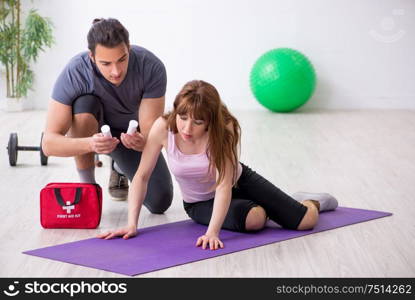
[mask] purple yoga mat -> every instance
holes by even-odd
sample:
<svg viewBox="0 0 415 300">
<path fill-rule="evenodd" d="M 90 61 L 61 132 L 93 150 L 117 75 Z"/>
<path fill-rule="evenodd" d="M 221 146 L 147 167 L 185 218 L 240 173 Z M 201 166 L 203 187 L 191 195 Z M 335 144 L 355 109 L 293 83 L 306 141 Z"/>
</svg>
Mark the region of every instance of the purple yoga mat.
<svg viewBox="0 0 415 300">
<path fill-rule="evenodd" d="M 320 215 L 319 223 L 313 230 L 305 231 L 288 230 L 279 228 L 268 228 L 256 233 L 241 233 L 222 230 L 220 236 L 225 245 L 223 249 L 213 251 L 209 250 L 203 250 L 199 247 L 195 247 L 196 238 L 206 232 L 206 226 L 200 225 L 188 220 L 139 229 L 139 233 L 136 237 L 126 240 L 119 238 L 108 240 L 94 238 L 23 252 L 26 254 L 118 273 L 131 276 L 179 265 L 222 255 L 315 233 L 391 215 L 391 213 L 353 208 L 338 207 L 335 211 L 325 212 Z"/>
</svg>

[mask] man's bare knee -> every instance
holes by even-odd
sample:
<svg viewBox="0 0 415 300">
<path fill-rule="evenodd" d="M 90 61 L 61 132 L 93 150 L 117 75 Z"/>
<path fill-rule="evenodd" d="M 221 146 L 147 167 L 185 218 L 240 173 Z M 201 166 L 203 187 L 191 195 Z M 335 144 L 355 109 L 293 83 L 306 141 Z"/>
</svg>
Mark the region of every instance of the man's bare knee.
<svg viewBox="0 0 415 300">
<path fill-rule="evenodd" d="M 98 122 L 93 114 L 87 113 L 80 113 L 73 116 L 72 125 L 68 133 L 69 137 L 84 137 L 91 136 L 96 133 L 98 132 Z"/>
<path fill-rule="evenodd" d="M 257 206 L 252 208 L 251 208 L 247 215 L 245 227 L 247 231 L 254 231 L 262 229 L 265 225 L 267 216 L 265 211 L 261 206 Z"/>
</svg>

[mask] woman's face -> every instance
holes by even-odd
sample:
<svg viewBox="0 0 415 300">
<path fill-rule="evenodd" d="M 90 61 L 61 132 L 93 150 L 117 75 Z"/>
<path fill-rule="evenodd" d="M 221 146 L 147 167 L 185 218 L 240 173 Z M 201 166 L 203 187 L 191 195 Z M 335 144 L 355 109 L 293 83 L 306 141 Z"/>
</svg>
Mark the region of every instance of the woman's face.
<svg viewBox="0 0 415 300">
<path fill-rule="evenodd" d="M 178 132 L 184 141 L 189 141 L 193 142 L 199 140 L 207 134 L 207 123 L 203 120 L 197 120 L 192 118 L 189 114 L 185 114 L 181 115 L 177 114 L 176 117 L 176 123 Z"/>
</svg>

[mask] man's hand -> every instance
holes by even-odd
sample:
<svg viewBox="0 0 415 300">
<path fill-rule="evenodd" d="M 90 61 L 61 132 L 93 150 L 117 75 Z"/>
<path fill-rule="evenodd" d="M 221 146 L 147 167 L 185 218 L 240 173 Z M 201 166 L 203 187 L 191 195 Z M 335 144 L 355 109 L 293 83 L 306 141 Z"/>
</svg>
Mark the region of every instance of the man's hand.
<svg viewBox="0 0 415 300">
<path fill-rule="evenodd" d="M 105 136 L 101 133 L 98 133 L 93 135 L 90 144 L 93 153 L 94 152 L 100 154 L 107 154 L 112 152 L 116 147 L 120 141 L 117 138 L 113 137 L 109 137 Z"/>
<path fill-rule="evenodd" d="M 129 134 L 123 133 L 122 132 L 120 137 L 122 143 L 126 148 L 141 152 L 143 151 L 145 144 L 146 141 L 144 136 L 139 132 L 135 132 L 135 133 L 131 135 Z"/>
</svg>

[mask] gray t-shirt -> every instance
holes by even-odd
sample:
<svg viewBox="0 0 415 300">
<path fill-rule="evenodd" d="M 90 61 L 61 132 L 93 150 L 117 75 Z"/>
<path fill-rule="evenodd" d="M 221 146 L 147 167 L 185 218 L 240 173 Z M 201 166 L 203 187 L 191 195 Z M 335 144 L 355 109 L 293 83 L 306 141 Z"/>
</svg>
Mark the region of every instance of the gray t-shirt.
<svg viewBox="0 0 415 300">
<path fill-rule="evenodd" d="M 127 74 L 122 83 L 117 87 L 105 79 L 90 58 L 87 51 L 81 53 L 72 58 L 58 77 L 53 89 L 52 98 L 64 104 L 72 106 L 73 102 L 81 95 L 90 94 L 96 95 L 100 98 L 103 105 L 104 113 L 104 122 L 114 129 L 126 130 L 130 119 L 138 120 L 138 109 L 142 98 L 158 98 L 164 96 L 166 91 L 167 78 L 165 68 L 162 62 L 153 53 L 142 47 L 132 45 L 131 48 Z"/>
</svg>

